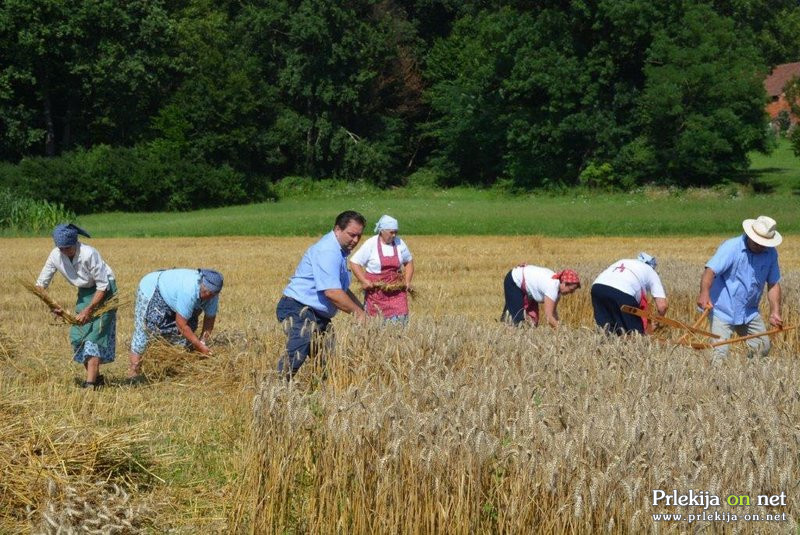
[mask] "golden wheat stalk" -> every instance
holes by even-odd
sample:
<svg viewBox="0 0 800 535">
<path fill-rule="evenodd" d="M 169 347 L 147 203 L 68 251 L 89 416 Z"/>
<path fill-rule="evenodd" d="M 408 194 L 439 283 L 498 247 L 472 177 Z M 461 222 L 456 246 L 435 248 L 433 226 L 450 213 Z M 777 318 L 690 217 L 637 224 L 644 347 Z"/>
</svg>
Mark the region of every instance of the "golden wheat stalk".
<svg viewBox="0 0 800 535">
<path fill-rule="evenodd" d="M 44 289 L 20 278 L 19 282 L 31 293 L 36 296 L 41 300 L 53 311 L 59 309 L 61 310 L 61 316 L 69 325 L 78 325 L 75 315 L 69 312 L 46 292 Z M 89 321 L 93 320 L 110 311 L 129 304 L 132 302 L 132 298 L 128 296 L 123 297 L 118 294 L 115 294 L 102 302 L 102 304 L 92 311 L 89 317 Z"/>
<path fill-rule="evenodd" d="M 90 315 L 90 319 L 94 319 L 108 312 L 119 308 L 131 304 L 133 300 L 130 296 L 120 296 L 120 294 L 115 294 L 101 303 Z"/>
<path fill-rule="evenodd" d="M 10 360 L 14 359 L 18 351 L 18 343 L 7 334 L 4 331 L 0 330 L 0 360 Z"/>
<path fill-rule="evenodd" d="M 78 323 L 74 315 L 69 312 L 49 295 L 44 289 L 36 285 L 25 280 L 19 279 L 19 282 L 31 293 L 37 297 L 48 306 L 51 311 L 61 310 L 60 316 L 64 319 L 65 322 L 71 325 L 77 325 Z"/>
</svg>

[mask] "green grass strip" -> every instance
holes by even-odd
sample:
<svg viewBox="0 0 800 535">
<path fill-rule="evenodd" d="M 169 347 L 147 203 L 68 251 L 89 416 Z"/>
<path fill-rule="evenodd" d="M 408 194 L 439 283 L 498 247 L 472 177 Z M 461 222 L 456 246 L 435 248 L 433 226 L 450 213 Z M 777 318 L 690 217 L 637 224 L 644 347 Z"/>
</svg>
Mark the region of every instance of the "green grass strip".
<svg viewBox="0 0 800 535">
<path fill-rule="evenodd" d="M 276 236 L 318 235 L 330 229 L 336 214 L 347 209 L 360 210 L 368 219 L 368 233 L 381 214 L 387 213 L 399 219 L 402 233 L 413 235 L 498 235 L 601 236 L 690 235 L 726 234 L 740 232 L 743 218 L 769 215 L 777 220 L 780 231 L 788 233 L 800 233 L 800 197 L 793 194 L 756 195 L 732 197 L 702 191 L 677 193 L 595 194 L 568 196 L 499 196 L 491 192 L 475 190 L 448 190 L 411 196 L 406 192 L 387 191 L 383 194 L 344 198 L 289 199 L 275 202 L 181 213 L 115 213 L 81 216 L 80 223 L 97 237 L 145 237 L 251 235 Z"/>
</svg>

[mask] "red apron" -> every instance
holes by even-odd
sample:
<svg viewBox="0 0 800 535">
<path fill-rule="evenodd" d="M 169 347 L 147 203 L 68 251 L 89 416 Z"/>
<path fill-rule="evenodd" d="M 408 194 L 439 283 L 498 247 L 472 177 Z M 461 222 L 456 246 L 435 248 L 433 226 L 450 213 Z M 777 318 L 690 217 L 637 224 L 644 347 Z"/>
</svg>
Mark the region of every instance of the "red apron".
<svg viewBox="0 0 800 535">
<path fill-rule="evenodd" d="M 521 288 L 523 296 L 523 306 L 526 314 L 533 323 L 534 325 L 538 326 L 539 320 L 539 309 L 538 302 L 529 298 L 526 286 L 524 270 L 527 264 L 521 264 L 522 272 Z"/>
<path fill-rule="evenodd" d="M 408 315 L 408 306 L 407 295 L 405 289 L 390 291 L 386 291 L 376 288 L 366 291 L 366 312 L 371 316 L 380 314 L 385 318 Z M 383 282 L 389 284 L 403 281 L 400 271 L 401 262 L 397 248 L 393 243 L 393 256 L 384 256 L 382 251 L 383 247 L 380 237 L 377 238 L 377 247 L 381 268 L 380 274 L 365 273 L 367 278 L 370 282 Z"/>
<path fill-rule="evenodd" d="M 640 295 L 639 305 L 641 310 L 647 311 L 648 305 L 648 301 L 644 289 L 642 289 Z M 649 333 L 648 328 L 648 319 L 643 317 L 641 318 L 643 325 L 644 333 L 647 334 Z"/>
</svg>

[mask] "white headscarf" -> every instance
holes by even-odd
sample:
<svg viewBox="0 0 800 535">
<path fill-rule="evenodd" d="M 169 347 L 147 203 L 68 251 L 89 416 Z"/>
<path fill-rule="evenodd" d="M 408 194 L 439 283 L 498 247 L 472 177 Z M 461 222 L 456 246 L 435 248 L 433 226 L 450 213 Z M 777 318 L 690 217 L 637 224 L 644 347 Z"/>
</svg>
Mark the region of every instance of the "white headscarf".
<svg viewBox="0 0 800 535">
<path fill-rule="evenodd" d="M 394 217 L 383 214 L 376 224 L 375 229 L 376 234 L 383 230 L 398 230 L 399 227 L 398 222 Z"/>
<path fill-rule="evenodd" d="M 657 264 L 656 258 L 652 256 L 645 252 L 639 252 L 637 259 L 649 265 L 656 270 Z"/>
</svg>

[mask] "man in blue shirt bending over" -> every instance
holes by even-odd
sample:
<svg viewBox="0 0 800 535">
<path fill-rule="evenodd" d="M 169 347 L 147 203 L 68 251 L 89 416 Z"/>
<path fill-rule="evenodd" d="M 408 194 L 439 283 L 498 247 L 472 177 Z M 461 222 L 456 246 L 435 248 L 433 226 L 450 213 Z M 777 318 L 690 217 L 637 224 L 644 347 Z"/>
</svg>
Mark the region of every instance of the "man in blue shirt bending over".
<svg viewBox="0 0 800 535">
<path fill-rule="evenodd" d="M 288 336 L 285 352 L 278 363 L 278 371 L 289 379 L 294 376 L 311 353 L 323 344 L 319 338 L 329 332 L 331 319 L 338 310 L 353 314 L 362 321 L 366 318 L 362 305 L 350 290 L 350 274 L 347 267 L 347 257 L 359 243 L 366 221 L 360 213 L 346 210 L 337 216 L 333 230 L 324 236 L 306 251 L 277 305 L 276 314 Z M 332 339 L 327 336 L 328 348 Z"/>
<path fill-rule="evenodd" d="M 698 307 L 705 308 L 709 303 L 713 305 L 711 316 L 711 332 L 720 336 L 720 340 L 728 340 L 734 332 L 741 336 L 766 331 L 765 325 L 759 313 L 759 303 L 766 283 L 770 311 L 769 323 L 776 327 L 782 327 L 780 275 L 776 247 L 781 243 L 782 237 L 776 229 L 776 221 L 766 216 L 760 216 L 756 219 L 746 219 L 743 223 L 744 234 L 724 242 L 708 262 L 701 279 L 700 292 L 697 299 Z M 749 356 L 766 356 L 770 349 L 770 342 L 767 336 L 748 339 Z M 728 344 L 714 348 L 713 363 L 721 363 L 727 356 Z"/>
</svg>

